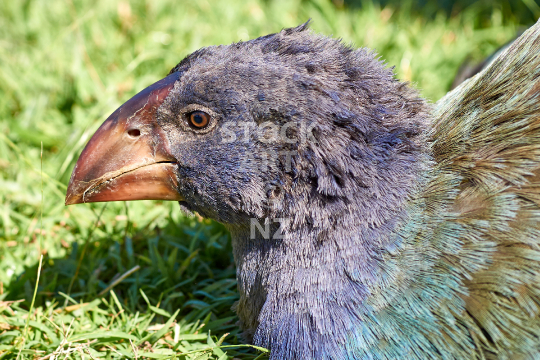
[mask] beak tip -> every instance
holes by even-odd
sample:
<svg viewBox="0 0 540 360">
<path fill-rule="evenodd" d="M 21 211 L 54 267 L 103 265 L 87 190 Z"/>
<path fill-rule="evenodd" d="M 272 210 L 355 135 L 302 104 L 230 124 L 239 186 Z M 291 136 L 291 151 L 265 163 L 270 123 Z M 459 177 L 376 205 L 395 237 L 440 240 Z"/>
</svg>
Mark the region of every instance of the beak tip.
<svg viewBox="0 0 540 360">
<path fill-rule="evenodd" d="M 68 197 L 70 196 L 66 197 L 65 202 L 65 206 L 76 204 L 79 203 L 72 197 Z"/>
<path fill-rule="evenodd" d="M 71 183 L 68 187 L 67 193 L 65 199 L 65 206 L 77 204 L 82 203 L 82 197 L 72 188 Z"/>
</svg>

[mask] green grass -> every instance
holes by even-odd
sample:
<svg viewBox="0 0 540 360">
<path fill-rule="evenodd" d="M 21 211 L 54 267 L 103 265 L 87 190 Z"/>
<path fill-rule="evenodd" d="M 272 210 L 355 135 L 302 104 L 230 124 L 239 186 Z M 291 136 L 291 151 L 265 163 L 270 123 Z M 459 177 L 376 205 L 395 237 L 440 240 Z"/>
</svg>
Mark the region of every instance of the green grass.
<svg viewBox="0 0 540 360">
<path fill-rule="evenodd" d="M 150 202 L 91 204 L 64 207 L 64 194 L 73 165 L 87 140 L 109 114 L 138 91 L 161 78 L 187 54 L 203 46 L 245 40 L 299 24 L 311 17 L 313 30 L 338 37 L 357 46 L 373 47 L 394 68 L 399 78 L 413 82 L 426 97 L 434 101 L 445 94 L 460 64 L 467 58 L 479 60 L 513 37 L 520 24 L 518 18 L 508 15 L 496 6 L 490 10 L 475 4 L 450 17 L 441 12 L 422 18 L 407 6 L 381 8 L 365 0 L 361 8 L 348 9 L 323 0 L 230 0 L 186 2 L 169 1 L 66 0 L 0 1 L 0 358 L 96 358 L 264 359 L 264 351 L 243 346 L 232 307 L 237 298 L 235 275 L 229 235 L 220 224 L 181 214 L 176 203 Z M 44 262 L 38 272 L 41 254 Z M 41 166 L 41 143 L 44 149 Z"/>
</svg>

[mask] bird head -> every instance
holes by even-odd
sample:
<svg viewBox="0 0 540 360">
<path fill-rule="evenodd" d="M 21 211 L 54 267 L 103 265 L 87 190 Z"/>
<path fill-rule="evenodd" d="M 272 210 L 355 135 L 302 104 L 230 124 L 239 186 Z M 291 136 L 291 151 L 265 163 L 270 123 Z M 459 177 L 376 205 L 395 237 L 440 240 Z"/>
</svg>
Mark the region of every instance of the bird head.
<svg viewBox="0 0 540 360">
<path fill-rule="evenodd" d="M 428 156 L 429 149 L 425 137 L 428 108 L 415 92 L 395 79 L 393 73 L 368 49 L 354 49 L 334 39 L 312 34 L 306 24 L 246 42 L 203 48 L 186 57 L 166 77 L 140 92 L 111 115 L 91 139 L 77 162 L 68 187 L 66 204 L 105 201 L 155 199 L 179 201 L 183 208 L 228 224 L 240 223 L 251 218 L 294 216 L 296 223 L 324 221 L 337 211 L 350 211 L 351 205 L 364 213 L 364 220 L 379 224 L 407 199 Z"/>
</svg>

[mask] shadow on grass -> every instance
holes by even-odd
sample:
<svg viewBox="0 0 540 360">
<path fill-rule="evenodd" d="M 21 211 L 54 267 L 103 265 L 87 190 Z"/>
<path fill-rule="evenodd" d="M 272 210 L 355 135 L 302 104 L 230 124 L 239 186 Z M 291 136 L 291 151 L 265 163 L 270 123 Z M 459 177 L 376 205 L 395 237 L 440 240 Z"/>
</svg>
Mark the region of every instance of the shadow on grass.
<svg viewBox="0 0 540 360">
<path fill-rule="evenodd" d="M 114 286 L 114 294 L 128 315 L 149 313 L 151 305 L 171 314 L 180 309 L 176 321 L 183 324 L 200 323 L 198 331 L 219 334 L 229 333 L 226 344 L 241 344 L 236 314 L 230 309 L 238 297 L 230 236 L 222 225 L 212 221 L 185 217 L 177 224 L 170 218 L 166 227 L 150 229 L 140 229 L 131 237 L 120 234 L 115 238 L 91 236 L 85 244 L 73 243 L 67 256 L 59 258 L 44 257 L 36 300 L 34 307 L 53 307 L 57 309 L 81 303 L 89 303 L 99 298 L 110 299 L 111 293 L 104 290 L 131 269 L 138 269 Z M 18 306 L 28 310 L 32 299 L 38 271 L 37 264 L 27 267 L 6 286 L 9 292 L 4 300 L 25 300 Z M 158 323 L 167 322 L 167 316 L 159 316 L 159 310 L 154 320 Z M 241 349 L 242 353 L 253 353 L 252 348 Z"/>
</svg>

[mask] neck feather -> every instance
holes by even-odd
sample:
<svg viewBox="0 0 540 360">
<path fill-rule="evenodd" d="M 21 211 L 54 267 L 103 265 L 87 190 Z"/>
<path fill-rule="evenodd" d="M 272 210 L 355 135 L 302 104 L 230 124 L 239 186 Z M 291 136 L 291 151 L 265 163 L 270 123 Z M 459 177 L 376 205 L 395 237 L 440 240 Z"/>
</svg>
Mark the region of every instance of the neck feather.
<svg viewBox="0 0 540 360">
<path fill-rule="evenodd" d="M 456 304 L 463 304 L 456 294 L 444 294 L 444 289 L 434 288 L 430 276 L 450 277 L 436 273 L 433 269 L 440 252 L 433 248 L 431 239 L 435 233 L 439 241 L 444 241 L 445 228 L 449 225 L 441 215 L 449 202 L 439 198 L 451 193 L 456 181 L 441 174 L 435 175 L 426 161 L 415 185 L 403 202 L 395 202 L 392 211 L 387 208 L 386 220 L 374 224 L 362 213 L 362 209 L 343 202 L 341 208 L 331 203 L 332 209 L 325 209 L 328 219 L 316 222 L 311 215 L 298 212 L 293 216 L 274 219 L 253 219 L 249 225 L 231 228 L 235 254 L 240 299 L 236 308 L 248 341 L 272 349 L 271 359 L 361 359 L 377 352 L 386 357 L 404 345 L 390 342 L 383 346 L 388 340 L 388 332 L 407 332 L 412 340 L 409 351 L 416 352 L 415 342 L 430 344 L 430 332 L 426 332 L 424 325 L 438 323 L 432 310 L 442 296 L 452 297 Z M 405 294 L 425 299 L 423 305 L 413 306 Z M 453 279 L 441 279 L 442 286 L 458 280 Z M 379 207 L 388 207 L 388 202 L 382 202 Z"/>
</svg>

